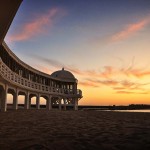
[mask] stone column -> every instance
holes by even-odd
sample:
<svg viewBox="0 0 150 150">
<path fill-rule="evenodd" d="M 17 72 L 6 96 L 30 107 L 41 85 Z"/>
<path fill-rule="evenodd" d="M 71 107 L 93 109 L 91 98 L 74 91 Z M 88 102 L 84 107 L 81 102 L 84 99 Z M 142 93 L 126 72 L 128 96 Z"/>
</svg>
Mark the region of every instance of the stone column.
<svg viewBox="0 0 150 150">
<path fill-rule="evenodd" d="M 40 109 L 40 96 L 39 93 L 36 97 L 36 109 Z"/>
<path fill-rule="evenodd" d="M 27 92 L 25 96 L 25 109 L 29 109 L 29 92 Z"/>
<path fill-rule="evenodd" d="M 59 98 L 59 110 L 61 110 L 61 105 L 62 107 L 61 102 L 61 98 Z"/>
<path fill-rule="evenodd" d="M 74 110 L 78 110 L 78 98 L 74 98 Z"/>
<path fill-rule="evenodd" d="M 1 89 L 0 94 L 0 109 L 1 111 L 2 99 L 2 95 L 3 91 Z"/>
<path fill-rule="evenodd" d="M 7 95 L 8 87 L 6 83 L 4 91 L 1 93 L 1 110 L 2 112 L 6 112 L 7 110 Z"/>
<path fill-rule="evenodd" d="M 62 99 L 64 100 L 64 110 L 66 110 L 66 99 Z"/>
<path fill-rule="evenodd" d="M 53 96 L 49 96 L 46 102 L 46 106 L 47 110 L 51 110 L 52 109 L 51 102 L 51 97 Z"/>
<path fill-rule="evenodd" d="M 18 90 L 16 90 L 16 92 L 13 96 L 13 109 L 17 110 L 18 108 Z"/>
<path fill-rule="evenodd" d="M 31 109 L 31 97 L 29 95 L 29 109 Z"/>
<path fill-rule="evenodd" d="M 0 95 L 0 111 L 1 109 L 1 93 Z"/>
</svg>

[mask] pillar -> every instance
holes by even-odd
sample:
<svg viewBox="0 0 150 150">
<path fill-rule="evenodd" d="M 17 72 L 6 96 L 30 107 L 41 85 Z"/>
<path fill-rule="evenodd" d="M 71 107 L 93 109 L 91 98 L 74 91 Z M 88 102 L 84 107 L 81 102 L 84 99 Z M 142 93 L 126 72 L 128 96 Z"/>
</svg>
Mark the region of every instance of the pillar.
<svg viewBox="0 0 150 150">
<path fill-rule="evenodd" d="M 0 111 L 1 109 L 1 93 L 0 95 Z"/>
<path fill-rule="evenodd" d="M 51 97 L 53 96 L 49 96 L 46 102 L 46 106 L 47 110 L 51 110 L 52 109 L 51 102 Z"/>
<path fill-rule="evenodd" d="M 74 98 L 74 110 L 78 110 L 78 98 Z"/>
<path fill-rule="evenodd" d="M 36 97 L 36 109 L 40 109 L 40 96 L 39 93 Z"/>
<path fill-rule="evenodd" d="M 16 92 L 13 96 L 13 109 L 16 110 L 18 109 L 18 90 L 16 90 Z"/>
<path fill-rule="evenodd" d="M 25 96 L 25 109 L 29 109 L 29 92 L 27 92 Z"/>
<path fill-rule="evenodd" d="M 8 87 L 6 83 L 4 91 L 2 91 L 1 96 L 1 110 L 2 112 L 6 112 L 7 110 L 7 95 Z"/>
<path fill-rule="evenodd" d="M 31 97 L 29 95 L 29 109 L 31 109 Z"/>
<path fill-rule="evenodd" d="M 0 91 L 0 109 L 1 111 L 2 99 L 2 92 L 4 91 Z"/>
<path fill-rule="evenodd" d="M 59 98 L 59 110 L 61 110 L 61 98 Z"/>
<path fill-rule="evenodd" d="M 62 99 L 64 100 L 64 110 L 66 110 L 66 99 Z"/>
</svg>

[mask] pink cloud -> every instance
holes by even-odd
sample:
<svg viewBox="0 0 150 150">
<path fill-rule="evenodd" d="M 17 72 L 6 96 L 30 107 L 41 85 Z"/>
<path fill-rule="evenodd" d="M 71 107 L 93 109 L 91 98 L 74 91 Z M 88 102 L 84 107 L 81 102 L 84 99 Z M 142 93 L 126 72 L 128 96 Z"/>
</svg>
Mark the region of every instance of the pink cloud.
<svg viewBox="0 0 150 150">
<path fill-rule="evenodd" d="M 50 29 L 51 29 L 55 21 L 55 19 L 58 15 L 62 15 L 61 12 L 62 11 L 56 8 L 52 8 L 54 9 L 50 9 L 46 14 L 37 15 L 39 16 L 37 17 L 31 21 L 24 24 L 18 31 L 19 32 L 16 32 L 8 37 L 8 40 L 11 42 L 18 41 L 22 41 L 27 40 L 40 34 L 46 33 L 45 32 L 44 27 L 48 25 Z"/>
<path fill-rule="evenodd" d="M 121 31 L 120 31 L 112 36 L 111 39 L 112 42 L 120 41 L 128 38 L 132 36 L 139 31 L 143 29 L 146 25 L 150 23 L 150 21 L 149 17 L 147 18 L 146 18 L 136 23 L 131 24 L 126 27 L 126 28 Z"/>
</svg>

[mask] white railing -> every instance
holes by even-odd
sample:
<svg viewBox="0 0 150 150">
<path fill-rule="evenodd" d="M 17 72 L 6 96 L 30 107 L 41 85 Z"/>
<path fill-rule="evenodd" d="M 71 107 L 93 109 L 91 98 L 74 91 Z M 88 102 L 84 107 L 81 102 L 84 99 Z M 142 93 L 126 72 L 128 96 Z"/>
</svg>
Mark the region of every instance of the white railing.
<svg viewBox="0 0 150 150">
<path fill-rule="evenodd" d="M 19 86 L 30 89 L 31 90 L 33 90 L 39 92 L 46 93 L 50 94 L 50 93 L 54 94 L 63 95 L 65 94 L 70 95 L 74 95 L 78 97 L 82 97 L 82 93 L 81 90 L 77 90 L 75 94 L 72 90 L 71 90 L 59 88 L 52 87 L 41 84 L 34 82 L 31 81 L 20 76 L 14 72 L 4 63 L 3 62 L 0 57 L 0 75 L 6 80 L 10 81 L 10 83 L 13 83 L 18 85 Z"/>
</svg>

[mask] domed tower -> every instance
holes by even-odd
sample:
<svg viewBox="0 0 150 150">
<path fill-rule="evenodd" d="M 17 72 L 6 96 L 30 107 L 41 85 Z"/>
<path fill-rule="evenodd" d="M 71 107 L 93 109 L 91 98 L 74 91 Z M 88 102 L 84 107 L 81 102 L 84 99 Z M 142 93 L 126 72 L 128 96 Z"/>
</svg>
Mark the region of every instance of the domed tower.
<svg viewBox="0 0 150 150">
<path fill-rule="evenodd" d="M 64 107 L 66 109 L 67 106 L 72 106 L 76 111 L 78 108 L 78 100 L 82 98 L 82 91 L 78 89 L 77 88 L 78 81 L 72 73 L 68 71 L 63 68 L 61 69 L 63 70 L 59 70 L 52 73 L 51 76 L 52 77 L 56 79 L 56 78 L 62 82 L 58 84 L 60 85 L 56 85 L 63 90 L 64 94 L 62 98 Z M 57 104 L 57 99 L 53 99 L 53 100 L 52 104 L 55 105 Z"/>
<path fill-rule="evenodd" d="M 60 70 L 56 71 L 51 74 L 52 77 L 56 77 L 61 79 L 65 79 L 76 80 L 74 76 L 71 72 L 64 70 L 64 68 L 61 69 L 63 70 Z"/>
</svg>

